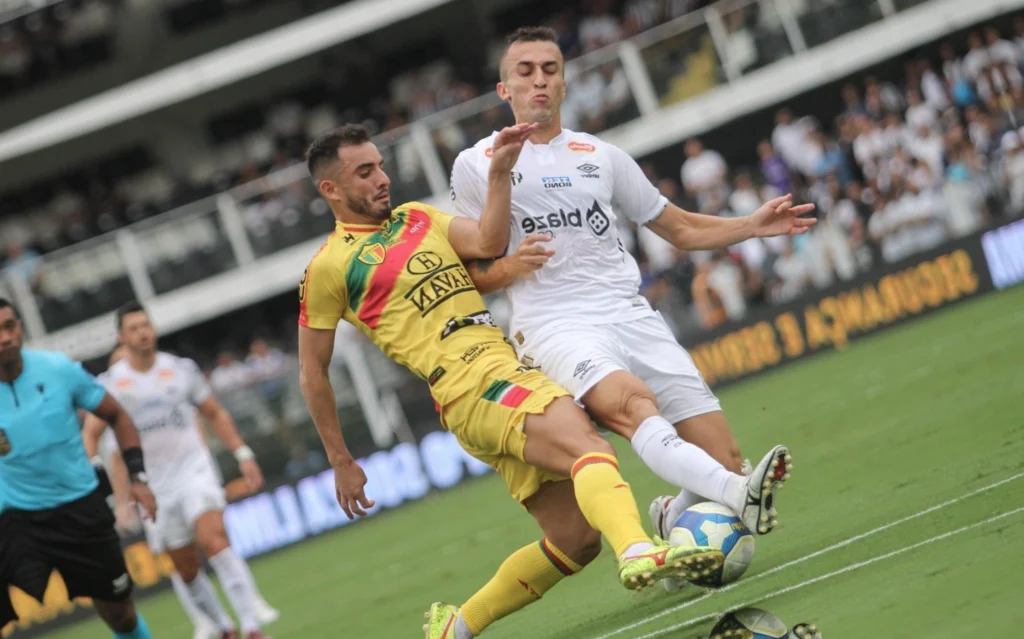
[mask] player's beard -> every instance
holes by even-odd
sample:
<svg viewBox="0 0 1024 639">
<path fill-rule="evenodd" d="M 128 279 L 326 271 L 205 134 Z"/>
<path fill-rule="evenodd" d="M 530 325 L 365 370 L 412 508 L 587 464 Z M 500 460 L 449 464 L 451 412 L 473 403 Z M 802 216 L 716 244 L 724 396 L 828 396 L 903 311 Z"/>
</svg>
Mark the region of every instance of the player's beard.
<svg viewBox="0 0 1024 639">
<path fill-rule="evenodd" d="M 366 200 L 348 196 L 347 203 L 349 210 L 359 215 L 376 222 L 382 222 L 390 217 L 392 211 L 389 200 L 377 202 L 373 199 Z"/>
</svg>

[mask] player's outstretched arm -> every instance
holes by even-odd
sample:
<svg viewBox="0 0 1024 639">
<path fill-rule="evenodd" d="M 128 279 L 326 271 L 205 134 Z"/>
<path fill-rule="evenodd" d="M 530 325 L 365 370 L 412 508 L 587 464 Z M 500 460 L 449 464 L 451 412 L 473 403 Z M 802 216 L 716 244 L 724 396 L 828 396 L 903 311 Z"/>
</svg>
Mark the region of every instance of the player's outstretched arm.
<svg viewBox="0 0 1024 639">
<path fill-rule="evenodd" d="M 648 224 L 649 228 L 680 250 L 708 250 L 728 247 L 754 237 L 768 237 L 780 235 L 797 235 L 805 233 L 816 223 L 816 219 L 798 217 L 814 211 L 815 206 L 811 204 L 794 206 L 791 193 L 765 203 L 750 216 L 738 218 L 726 218 L 689 212 L 669 203 L 660 215 Z"/>
<path fill-rule="evenodd" d="M 475 286 L 481 294 L 487 294 L 504 288 L 519 278 L 525 277 L 541 268 L 555 252 L 545 246 L 551 239 L 549 235 L 533 234 L 524 239 L 514 254 L 502 258 L 472 261 L 465 266 Z"/>
<path fill-rule="evenodd" d="M 366 497 L 364 490 L 366 476 L 348 449 L 343 437 L 338 417 L 335 395 L 329 377 L 329 367 L 334 351 L 335 329 L 315 329 L 305 326 L 299 326 L 299 343 L 300 386 L 316 428 L 325 448 L 327 457 L 335 473 L 337 500 L 350 520 L 356 515 L 366 515 L 366 509 L 373 508 L 374 502 Z"/>
<path fill-rule="evenodd" d="M 456 217 L 450 223 L 448 234 L 449 242 L 463 261 L 484 258 L 494 258 L 503 254 L 508 246 L 511 230 L 511 172 L 517 162 L 524 143 L 536 128 L 536 124 L 521 124 L 503 129 L 496 138 L 492 150 L 491 162 L 488 174 L 487 195 L 483 210 L 478 221 Z"/>
</svg>

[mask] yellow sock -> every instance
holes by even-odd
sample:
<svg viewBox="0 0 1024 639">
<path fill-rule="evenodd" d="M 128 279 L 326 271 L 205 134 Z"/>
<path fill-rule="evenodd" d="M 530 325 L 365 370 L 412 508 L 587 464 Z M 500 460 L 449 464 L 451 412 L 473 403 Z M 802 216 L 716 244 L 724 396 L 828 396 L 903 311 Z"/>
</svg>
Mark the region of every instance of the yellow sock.
<svg viewBox="0 0 1024 639">
<path fill-rule="evenodd" d="M 590 453 L 580 458 L 573 464 L 571 475 L 578 504 L 587 521 L 593 528 L 601 532 L 613 547 L 617 557 L 621 557 L 632 544 L 652 541 L 643 530 L 640 517 L 632 491 L 619 473 L 616 457 L 600 453 Z"/>
<path fill-rule="evenodd" d="M 493 578 L 461 607 L 460 614 L 468 629 L 476 636 L 495 621 L 522 608 L 539 599 L 562 579 L 582 570 L 582 566 L 578 565 L 556 548 L 546 538 L 537 543 L 532 543 L 516 551 L 504 561 Z"/>
</svg>

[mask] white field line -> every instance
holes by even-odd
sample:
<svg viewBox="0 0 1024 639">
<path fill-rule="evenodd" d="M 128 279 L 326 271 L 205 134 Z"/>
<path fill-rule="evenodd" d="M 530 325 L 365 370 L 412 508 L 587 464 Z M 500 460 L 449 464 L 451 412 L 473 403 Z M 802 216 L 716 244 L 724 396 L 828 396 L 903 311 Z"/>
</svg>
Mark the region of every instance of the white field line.
<svg viewBox="0 0 1024 639">
<path fill-rule="evenodd" d="M 1018 473 L 1003 480 L 993 483 L 926 509 L 857 535 L 797 559 L 788 562 L 716 590 L 709 590 L 699 597 L 682 603 L 649 616 L 608 633 L 599 636 L 594 639 L 606 639 L 624 633 L 668 615 L 673 614 L 697 604 L 718 593 L 726 592 L 740 585 L 766 577 L 849 545 L 913 520 L 955 505 L 963 501 L 1010 483 L 1024 478 L 1024 473 Z"/>
<path fill-rule="evenodd" d="M 1024 513 L 1024 506 L 1015 509 L 922 541 L 845 567 L 840 569 L 775 591 L 729 608 L 734 609 L 748 607 L 768 599 L 786 594 L 791 592 L 832 578 L 900 555 L 954 536 L 1017 514 Z M 718 617 L 724 614 L 723 611 L 705 615 L 634 638 L 637 639 L 650 639 L 661 636 L 667 633 L 693 626 Z"/>
</svg>

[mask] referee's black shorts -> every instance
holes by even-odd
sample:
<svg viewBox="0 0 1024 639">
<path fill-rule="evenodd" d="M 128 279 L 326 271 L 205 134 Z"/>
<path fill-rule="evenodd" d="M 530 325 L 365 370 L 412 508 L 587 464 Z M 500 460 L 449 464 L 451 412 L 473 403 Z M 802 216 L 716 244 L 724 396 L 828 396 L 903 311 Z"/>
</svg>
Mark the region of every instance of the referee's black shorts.
<svg viewBox="0 0 1024 639">
<path fill-rule="evenodd" d="M 123 601 L 131 597 L 133 584 L 127 570 L 119 538 L 114 527 L 115 520 L 102 491 L 98 489 L 91 494 L 55 508 L 37 511 L 7 510 L 0 514 L 0 577 L 3 587 L 0 597 L 0 628 L 18 618 L 9 599 L 7 586 L 12 585 L 41 602 L 52 571 L 57 570 L 64 580 L 69 598 L 88 597 L 104 602 Z"/>
</svg>

